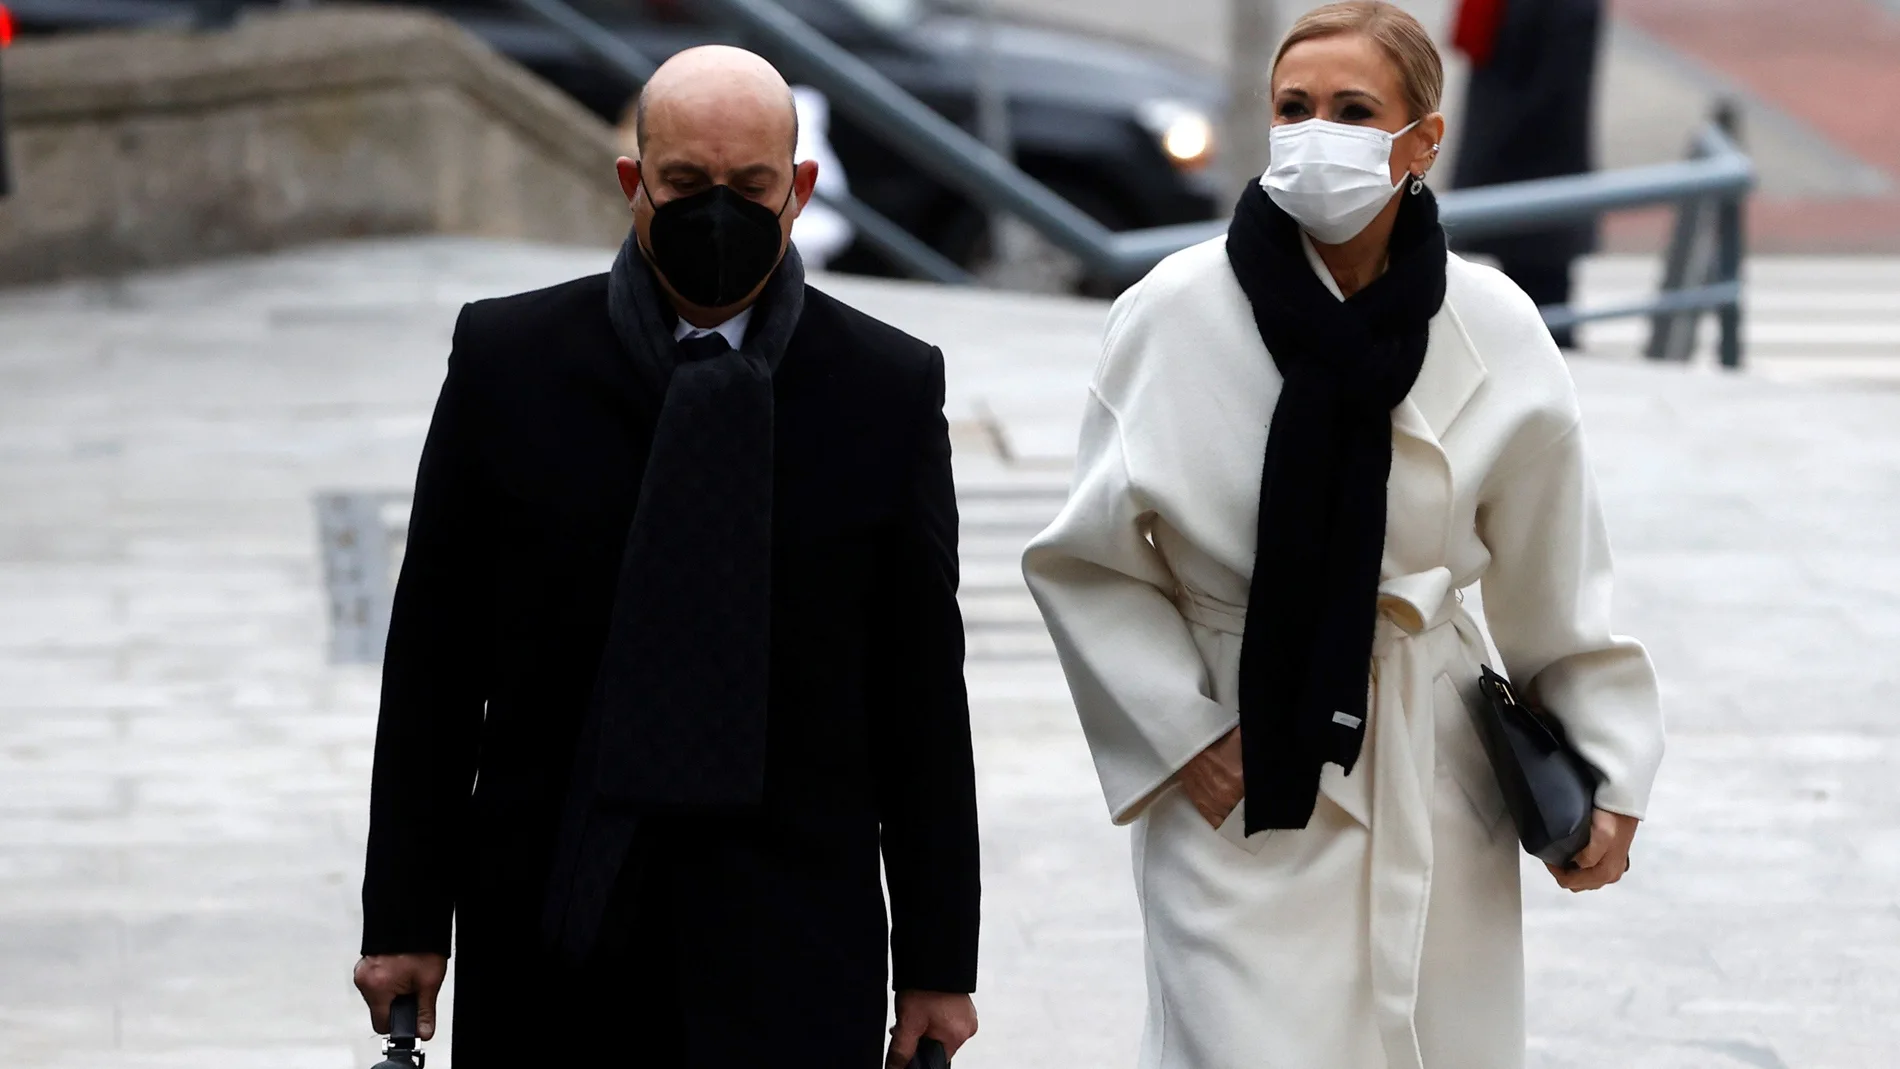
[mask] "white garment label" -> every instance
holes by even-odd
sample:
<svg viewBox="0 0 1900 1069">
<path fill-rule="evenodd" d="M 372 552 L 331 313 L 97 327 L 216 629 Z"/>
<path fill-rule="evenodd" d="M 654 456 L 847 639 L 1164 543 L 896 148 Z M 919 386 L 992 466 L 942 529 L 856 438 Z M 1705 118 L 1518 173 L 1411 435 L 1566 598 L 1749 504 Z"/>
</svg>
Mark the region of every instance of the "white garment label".
<svg viewBox="0 0 1900 1069">
<path fill-rule="evenodd" d="M 1334 722 L 1352 729 L 1357 729 L 1363 722 L 1363 718 L 1340 711 L 1334 713 L 1332 718 Z"/>
</svg>

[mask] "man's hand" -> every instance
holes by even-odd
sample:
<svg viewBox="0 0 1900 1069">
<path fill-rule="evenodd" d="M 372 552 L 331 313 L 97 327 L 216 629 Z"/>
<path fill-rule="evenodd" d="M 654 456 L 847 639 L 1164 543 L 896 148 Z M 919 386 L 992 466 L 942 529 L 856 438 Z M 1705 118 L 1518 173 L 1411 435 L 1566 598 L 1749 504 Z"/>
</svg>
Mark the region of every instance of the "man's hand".
<svg viewBox="0 0 1900 1069">
<path fill-rule="evenodd" d="M 1212 826 L 1218 828 L 1241 802 L 1244 792 L 1240 730 L 1235 728 L 1190 761 L 1178 775 L 1179 782 L 1201 816 Z"/>
<path fill-rule="evenodd" d="M 391 1002 L 398 996 L 413 993 L 419 996 L 418 1039 L 432 1039 L 435 1031 L 437 996 L 446 976 L 447 957 L 437 954 L 399 954 L 361 957 L 355 968 L 354 981 L 370 1010 L 373 1029 L 379 1035 L 388 1033 Z"/>
<path fill-rule="evenodd" d="M 905 1069 L 913 1058 L 921 1039 L 927 1036 L 943 1044 L 948 1055 L 954 1057 L 963 1045 L 977 1033 L 978 1025 L 976 1010 L 970 995 L 922 991 L 899 991 L 896 997 L 896 1025 L 891 1029 L 892 1038 L 886 1064 L 889 1069 Z"/>
<path fill-rule="evenodd" d="M 1548 865 L 1559 885 L 1574 893 L 1598 889 L 1620 880 L 1630 866 L 1629 854 L 1639 821 L 1635 818 L 1598 809 L 1593 816 L 1590 842 L 1574 859 L 1577 868 L 1568 870 Z"/>
</svg>

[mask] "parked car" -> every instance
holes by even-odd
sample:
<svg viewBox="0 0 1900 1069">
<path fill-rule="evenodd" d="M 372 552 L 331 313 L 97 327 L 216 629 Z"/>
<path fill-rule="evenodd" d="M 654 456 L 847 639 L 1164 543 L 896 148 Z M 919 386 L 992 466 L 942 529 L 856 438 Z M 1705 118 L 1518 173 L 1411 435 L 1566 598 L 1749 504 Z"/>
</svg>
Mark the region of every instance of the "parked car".
<svg viewBox="0 0 1900 1069">
<path fill-rule="evenodd" d="M 974 131 L 985 58 L 1007 98 L 1013 151 L 1020 167 L 1114 230 L 1207 220 L 1227 198 L 1214 180 L 1215 124 L 1225 105 L 1222 80 L 1178 57 L 1104 36 L 1005 19 L 986 34 L 983 21 L 943 0 L 780 0 L 786 7 L 936 111 Z M 876 136 L 834 108 L 830 142 L 848 174 L 854 195 L 960 263 L 979 269 L 991 253 L 986 213 L 881 144 Z M 576 47 L 566 36 L 503 0 L 420 0 L 419 5 L 445 14 L 610 122 L 618 122 L 636 86 Z M 693 0 L 578 0 L 577 5 L 655 62 L 700 43 L 744 43 L 736 31 L 709 18 Z M 192 0 L 12 0 L 23 33 L 190 17 Z M 837 269 L 892 274 L 893 267 L 861 243 L 832 264 Z"/>
</svg>

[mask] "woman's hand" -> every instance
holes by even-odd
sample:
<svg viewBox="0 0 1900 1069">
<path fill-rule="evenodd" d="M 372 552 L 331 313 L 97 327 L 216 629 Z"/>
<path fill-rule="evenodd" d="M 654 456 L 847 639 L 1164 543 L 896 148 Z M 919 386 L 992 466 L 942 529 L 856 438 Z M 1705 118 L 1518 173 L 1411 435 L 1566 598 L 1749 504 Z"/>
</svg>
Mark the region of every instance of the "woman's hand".
<svg viewBox="0 0 1900 1069">
<path fill-rule="evenodd" d="M 1179 782 L 1201 816 L 1212 826 L 1218 828 L 1241 802 L 1244 792 L 1240 730 L 1235 728 L 1195 757 L 1178 774 Z"/>
<path fill-rule="evenodd" d="M 1568 870 L 1548 865 L 1559 885 L 1574 893 L 1598 889 L 1620 880 L 1630 867 L 1629 853 L 1639 822 L 1636 818 L 1613 813 L 1599 809 L 1594 812 L 1590 842 L 1574 859 L 1577 868 Z"/>
</svg>

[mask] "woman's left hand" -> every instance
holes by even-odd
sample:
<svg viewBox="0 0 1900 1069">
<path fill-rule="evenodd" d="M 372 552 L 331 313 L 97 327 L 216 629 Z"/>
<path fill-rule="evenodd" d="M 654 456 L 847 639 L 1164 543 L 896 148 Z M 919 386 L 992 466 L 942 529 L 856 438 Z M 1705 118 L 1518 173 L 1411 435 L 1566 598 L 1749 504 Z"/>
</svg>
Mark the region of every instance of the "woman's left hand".
<svg viewBox="0 0 1900 1069">
<path fill-rule="evenodd" d="M 1598 809 L 1594 812 L 1590 842 L 1574 859 L 1577 868 L 1570 869 L 1548 866 L 1559 885 L 1573 892 L 1591 891 L 1615 883 L 1626 873 L 1630 865 L 1629 855 L 1634 836 L 1640 821 L 1635 818 Z"/>
</svg>

